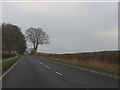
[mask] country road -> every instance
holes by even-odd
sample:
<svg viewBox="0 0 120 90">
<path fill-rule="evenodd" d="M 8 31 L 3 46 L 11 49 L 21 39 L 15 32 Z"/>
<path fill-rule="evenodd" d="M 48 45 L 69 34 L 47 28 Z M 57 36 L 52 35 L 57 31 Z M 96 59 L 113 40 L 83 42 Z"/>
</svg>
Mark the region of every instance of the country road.
<svg viewBox="0 0 120 90">
<path fill-rule="evenodd" d="M 81 69 L 68 66 L 56 63 L 52 61 L 43 59 L 36 59 L 29 55 L 24 55 L 19 61 L 13 69 L 8 73 L 5 76 L 2 80 L 2 84 L 3 88 L 118 88 L 118 80 L 117 78 L 104 75 L 88 71 L 82 70 Z"/>
</svg>

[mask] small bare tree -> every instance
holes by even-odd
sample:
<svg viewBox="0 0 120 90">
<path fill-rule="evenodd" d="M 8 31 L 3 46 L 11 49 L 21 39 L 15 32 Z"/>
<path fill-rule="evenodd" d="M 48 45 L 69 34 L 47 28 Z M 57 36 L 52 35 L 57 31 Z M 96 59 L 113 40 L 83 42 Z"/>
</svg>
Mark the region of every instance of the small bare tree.
<svg viewBox="0 0 120 90">
<path fill-rule="evenodd" d="M 34 28 L 32 27 L 26 30 L 26 39 L 33 44 L 33 47 L 35 51 L 36 52 L 39 44 L 43 45 L 44 44 L 49 44 L 49 40 L 48 42 L 49 38 L 48 36 L 43 30 L 42 32 L 42 28 Z"/>
</svg>

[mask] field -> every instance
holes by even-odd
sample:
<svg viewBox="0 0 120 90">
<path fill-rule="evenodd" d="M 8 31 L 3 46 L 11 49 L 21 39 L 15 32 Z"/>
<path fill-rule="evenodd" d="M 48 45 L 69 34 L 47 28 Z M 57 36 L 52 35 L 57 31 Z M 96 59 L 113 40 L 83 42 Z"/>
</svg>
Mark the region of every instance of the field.
<svg viewBox="0 0 120 90">
<path fill-rule="evenodd" d="M 60 62 L 60 63 L 69 64 L 74 66 L 83 67 L 81 68 L 86 68 L 99 71 L 102 72 L 110 73 L 111 74 L 116 74 L 114 75 L 119 74 L 120 76 L 120 71 L 119 73 L 120 68 L 118 67 L 119 65 L 118 52 L 120 51 L 103 51 L 99 52 L 91 52 L 81 53 L 65 54 L 58 54 L 42 53 L 36 53 L 35 56 L 45 58 L 49 58 L 50 60 L 54 60 Z"/>
</svg>

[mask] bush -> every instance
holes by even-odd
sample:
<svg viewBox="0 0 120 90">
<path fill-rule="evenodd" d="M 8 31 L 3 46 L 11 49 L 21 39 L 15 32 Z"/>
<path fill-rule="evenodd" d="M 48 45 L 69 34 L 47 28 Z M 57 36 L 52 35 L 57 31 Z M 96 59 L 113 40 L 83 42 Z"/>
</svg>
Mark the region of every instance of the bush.
<svg viewBox="0 0 120 90">
<path fill-rule="evenodd" d="M 10 52 L 7 52 L 4 51 L 0 52 L 2 55 L 2 59 L 10 58 L 11 57 L 16 56 L 16 55 Z"/>
</svg>

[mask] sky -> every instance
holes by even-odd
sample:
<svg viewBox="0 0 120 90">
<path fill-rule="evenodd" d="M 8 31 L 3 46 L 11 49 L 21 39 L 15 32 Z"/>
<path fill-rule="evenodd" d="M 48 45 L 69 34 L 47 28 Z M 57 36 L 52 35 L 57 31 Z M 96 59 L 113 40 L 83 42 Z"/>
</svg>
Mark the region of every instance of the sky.
<svg viewBox="0 0 120 90">
<path fill-rule="evenodd" d="M 118 0 L 21 0 L 24 1 L 120 1 Z M 22 1 L 20 0 L 0 0 L 1 1 Z"/>
<path fill-rule="evenodd" d="M 118 3 L 116 2 L 85 2 L 35 2 L 3 2 L 2 5 L 2 22 L 15 24 L 21 28 L 23 33 L 30 27 L 39 27 L 41 28 L 49 35 L 50 39 L 50 44 L 46 45 L 39 45 L 38 51 L 40 52 L 53 53 L 76 53 L 87 52 L 113 50 L 117 50 L 118 48 Z"/>
</svg>

